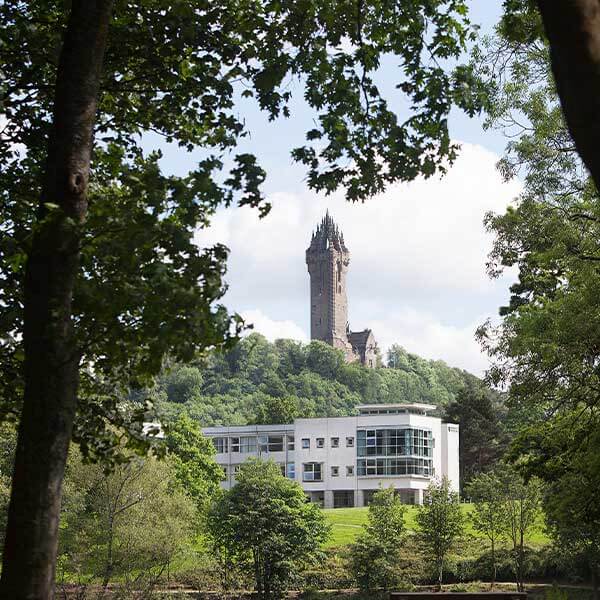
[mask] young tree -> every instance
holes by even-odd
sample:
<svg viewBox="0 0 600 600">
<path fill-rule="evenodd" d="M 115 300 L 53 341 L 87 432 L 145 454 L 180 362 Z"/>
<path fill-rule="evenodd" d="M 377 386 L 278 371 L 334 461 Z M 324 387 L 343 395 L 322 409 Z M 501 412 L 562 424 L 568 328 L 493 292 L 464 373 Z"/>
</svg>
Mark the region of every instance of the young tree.
<svg viewBox="0 0 600 600">
<path fill-rule="evenodd" d="M 59 558 L 66 571 L 100 583 L 105 590 L 110 583 L 136 581 L 138 586 L 155 584 L 175 558 L 191 548 L 194 532 L 195 504 L 174 485 L 172 465 L 167 461 L 137 457 L 126 464 L 120 465 L 107 475 L 101 465 L 84 464 L 77 452 L 73 452 L 68 463 L 65 485 L 64 526 L 61 531 Z"/>
<path fill-rule="evenodd" d="M 489 540 L 490 544 L 492 567 L 491 589 L 493 590 L 497 573 L 496 550 L 499 542 L 506 538 L 507 531 L 508 511 L 502 487 L 502 482 L 498 474 L 493 471 L 486 473 L 481 473 L 471 480 L 466 491 L 474 502 L 474 510 L 472 516 L 474 529 L 482 534 Z"/>
<path fill-rule="evenodd" d="M 443 571 L 447 556 L 464 532 L 464 518 L 459 501 L 458 493 L 452 490 L 448 479 L 444 478 L 440 481 L 431 483 L 427 490 L 427 494 L 423 504 L 419 509 L 416 516 L 416 520 L 418 527 L 418 535 L 424 552 L 428 558 L 433 559 L 437 576 L 439 590 L 441 591 L 443 580 Z"/>
<path fill-rule="evenodd" d="M 505 500 L 506 514 L 506 533 L 512 545 L 514 569 L 518 591 L 524 591 L 524 581 L 525 544 L 527 536 L 539 527 L 542 492 L 542 484 L 537 478 L 533 478 L 526 482 L 513 468 L 506 466 L 499 472 L 502 492 Z"/>
<path fill-rule="evenodd" d="M 366 590 L 371 590 L 377 587 L 388 588 L 399 583 L 397 571 L 401 560 L 399 555 L 405 536 L 405 508 L 401 503 L 393 488 L 380 488 L 374 495 L 368 510 L 368 521 L 363 532 L 351 547 L 350 552 L 350 560 L 351 568 L 360 588 Z"/>
<path fill-rule="evenodd" d="M 247 560 L 248 567 L 254 577 L 257 594 L 260 600 L 269 600 L 281 597 L 294 571 L 303 563 L 311 562 L 319 553 L 321 544 L 326 540 L 329 530 L 322 512 L 316 505 L 307 502 L 302 488 L 296 483 L 282 476 L 279 467 L 274 463 L 252 459 L 243 464 L 236 478 L 237 484 L 217 500 L 209 516 L 209 529 L 214 539 L 228 550 L 230 554 Z"/>
<path fill-rule="evenodd" d="M 342 186 L 350 200 L 363 200 L 392 182 L 432 175 L 457 154 L 447 130 L 447 116 L 454 103 L 473 114 L 480 100 L 467 67 L 444 70 L 439 64 L 459 56 L 472 35 L 465 0 L 343 4 L 310 0 L 307 4 L 259 2 L 160 0 L 136 3 L 113 0 L 57 2 L 9 0 L 0 5 L 0 61 L 3 65 L 2 144 L 0 148 L 1 374 L 3 408 L 21 416 L 0 583 L 0 595 L 13 598 L 52 597 L 62 479 L 72 434 L 90 456 L 110 454 L 118 445 L 108 423 L 125 424 L 118 401 L 132 384 L 139 386 L 158 373 L 166 353 L 186 362 L 199 350 L 228 343 L 239 333 L 241 322 L 214 304 L 225 293 L 222 281 L 227 250 L 221 245 L 202 251 L 192 242 L 195 229 L 207 226 L 217 206 L 234 202 L 268 209 L 259 190 L 265 175 L 251 154 L 233 154 L 230 174 L 219 177 L 224 158 L 248 132 L 234 103 L 242 81 L 242 96 L 252 96 L 269 117 L 290 116 L 290 77 L 305 84 L 304 100 L 318 113 L 305 145 L 292 151 L 294 159 L 307 166 L 309 187 L 329 193 Z M 201 147 L 206 158 L 186 177 L 167 177 L 160 172 L 159 153 L 145 154 L 139 142 L 149 130 L 189 150 Z M 411 112 L 397 116 L 377 89 L 374 74 L 383 56 L 392 54 L 399 65 L 399 90 Z M 133 415 L 143 421 L 143 409 Z"/>
</svg>

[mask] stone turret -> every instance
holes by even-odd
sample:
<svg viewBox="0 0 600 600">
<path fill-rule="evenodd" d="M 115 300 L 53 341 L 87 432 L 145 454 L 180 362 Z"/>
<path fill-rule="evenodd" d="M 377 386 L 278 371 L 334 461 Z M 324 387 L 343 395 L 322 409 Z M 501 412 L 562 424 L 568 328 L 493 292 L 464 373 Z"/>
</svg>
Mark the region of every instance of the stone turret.
<svg viewBox="0 0 600 600">
<path fill-rule="evenodd" d="M 306 261 L 310 276 L 311 326 L 311 339 L 323 341 L 343 351 L 348 362 L 359 360 L 368 366 L 376 366 L 376 344 L 371 332 L 368 344 L 360 343 L 361 347 L 354 348 L 351 341 L 353 335 L 348 329 L 348 305 L 346 287 L 346 279 L 350 258 L 350 254 L 345 244 L 343 235 L 327 211 L 325 216 L 312 235 L 310 246 L 306 251 Z M 365 345 L 371 348 L 372 352 L 366 351 Z"/>
</svg>

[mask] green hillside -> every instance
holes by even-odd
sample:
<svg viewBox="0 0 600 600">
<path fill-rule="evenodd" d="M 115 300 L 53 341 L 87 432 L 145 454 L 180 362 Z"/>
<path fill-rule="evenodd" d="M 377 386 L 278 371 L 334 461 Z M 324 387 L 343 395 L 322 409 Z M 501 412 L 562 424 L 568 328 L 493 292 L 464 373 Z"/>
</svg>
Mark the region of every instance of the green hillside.
<svg viewBox="0 0 600 600">
<path fill-rule="evenodd" d="M 184 410 L 199 421 L 203 426 L 243 424 L 255 422 L 260 413 L 258 408 L 272 398 L 286 398 L 292 404 L 297 415 L 304 417 L 351 415 L 355 406 L 362 403 L 423 402 L 446 408 L 466 385 L 480 380 L 465 371 L 450 367 L 442 361 L 429 361 L 407 352 L 399 346 L 393 346 L 387 361 L 393 368 L 368 369 L 358 364 L 345 364 L 341 352 L 321 342 L 303 344 L 290 340 L 278 340 L 271 344 L 260 334 L 250 334 L 228 353 L 213 353 L 203 362 L 196 365 L 174 368 L 160 379 L 151 394 L 166 415 Z"/>
</svg>

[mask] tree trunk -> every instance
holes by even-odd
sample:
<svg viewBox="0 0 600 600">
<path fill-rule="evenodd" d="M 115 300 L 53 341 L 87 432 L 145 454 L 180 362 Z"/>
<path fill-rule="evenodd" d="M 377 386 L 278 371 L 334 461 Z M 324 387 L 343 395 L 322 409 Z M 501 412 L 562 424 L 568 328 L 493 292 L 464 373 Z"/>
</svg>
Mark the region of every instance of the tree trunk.
<svg viewBox="0 0 600 600">
<path fill-rule="evenodd" d="M 497 574 L 497 569 L 495 551 L 495 543 L 493 539 L 492 538 L 491 545 L 492 570 L 492 578 L 490 590 L 493 591 Z"/>
<path fill-rule="evenodd" d="M 537 0 L 550 46 L 551 63 L 564 115 L 570 132 L 578 152 L 591 174 L 598 190 L 600 190 L 600 154 L 598 150 L 598 139 L 600 139 L 600 82 L 600 0 L 572 0 L 568 2 L 553 0 Z"/>
<path fill-rule="evenodd" d="M 112 0 L 73 0 L 58 67 L 54 105 L 53 126 L 49 142 L 45 178 L 36 227 L 28 256 L 24 293 L 24 366 L 25 388 L 15 461 L 0 584 L 0 597 L 15 600 L 48 600 L 54 598 L 54 580 L 63 475 L 75 416 L 78 381 L 78 356 L 71 315 L 72 296 L 79 265 L 79 231 L 87 212 L 87 189 L 100 78 L 112 5 Z"/>
<path fill-rule="evenodd" d="M 594 563 L 591 570 L 592 590 L 592 596 L 593 600 L 599 600 L 598 578 L 597 577 L 597 567 Z"/>
<path fill-rule="evenodd" d="M 520 534 L 519 557 L 519 591 L 522 592 L 524 591 L 524 581 L 523 583 L 524 575 L 524 534 L 522 529 Z"/>
</svg>

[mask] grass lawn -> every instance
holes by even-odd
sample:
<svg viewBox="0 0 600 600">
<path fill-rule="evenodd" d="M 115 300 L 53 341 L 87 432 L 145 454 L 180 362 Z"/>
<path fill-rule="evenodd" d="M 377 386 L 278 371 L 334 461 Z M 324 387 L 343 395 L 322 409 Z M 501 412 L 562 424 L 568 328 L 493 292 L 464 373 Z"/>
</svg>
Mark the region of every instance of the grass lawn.
<svg viewBox="0 0 600 600">
<path fill-rule="evenodd" d="M 325 547 L 341 547 L 352 543 L 362 530 L 362 526 L 367 522 L 368 507 L 359 508 L 350 508 L 328 509 L 324 510 L 328 523 L 332 525 L 331 536 Z M 550 542 L 543 530 L 543 525 L 541 521 L 537 530 L 529 536 L 528 543 L 533 546 L 542 546 Z M 408 506 L 406 514 L 406 526 L 409 531 L 416 531 L 415 519 L 418 508 L 414 506 Z M 461 507 L 467 518 L 466 532 L 476 537 L 482 536 L 473 530 L 469 515 L 473 509 L 473 504 L 462 504 Z"/>
</svg>

